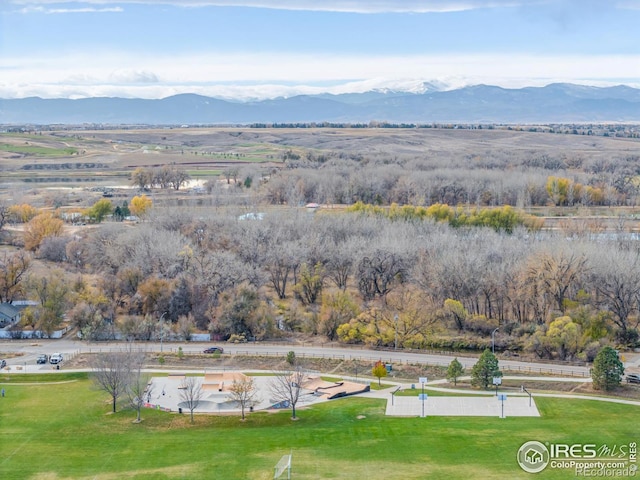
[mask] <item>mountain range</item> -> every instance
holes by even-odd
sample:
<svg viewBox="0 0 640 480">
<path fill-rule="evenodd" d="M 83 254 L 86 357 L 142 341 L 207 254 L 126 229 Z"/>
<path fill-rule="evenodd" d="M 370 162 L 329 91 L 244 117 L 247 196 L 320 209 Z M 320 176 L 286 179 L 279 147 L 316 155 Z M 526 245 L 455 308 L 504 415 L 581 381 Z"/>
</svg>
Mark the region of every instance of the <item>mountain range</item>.
<svg viewBox="0 0 640 480">
<path fill-rule="evenodd" d="M 127 124 L 176 125 L 329 122 L 338 123 L 367 123 L 371 121 L 398 123 L 579 123 L 640 122 L 640 90 L 627 86 L 599 87 L 557 83 L 545 86 L 508 89 L 496 86 L 479 85 L 444 91 L 428 88 L 419 93 L 385 90 L 378 90 L 362 93 L 305 95 L 248 102 L 239 102 L 192 94 L 181 94 L 161 99 L 138 99 L 103 97 L 76 99 L 46 99 L 35 97 L 16 99 L 0 99 L 0 124 Z"/>
</svg>

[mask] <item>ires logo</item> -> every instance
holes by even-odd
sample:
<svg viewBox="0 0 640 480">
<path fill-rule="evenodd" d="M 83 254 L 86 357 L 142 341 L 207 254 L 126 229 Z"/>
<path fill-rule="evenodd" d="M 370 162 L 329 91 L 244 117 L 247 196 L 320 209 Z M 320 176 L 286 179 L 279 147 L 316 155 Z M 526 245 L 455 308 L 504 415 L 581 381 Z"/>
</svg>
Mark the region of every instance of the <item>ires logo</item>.
<svg viewBox="0 0 640 480">
<path fill-rule="evenodd" d="M 597 457 L 597 446 L 594 444 L 575 444 L 571 445 L 565 444 L 549 444 L 548 446 L 550 457 L 554 459 L 564 459 L 568 458 L 575 459 L 592 459 Z"/>
<path fill-rule="evenodd" d="M 538 473 L 545 469 L 549 463 L 550 459 L 550 452 L 544 444 L 536 441 L 530 441 L 523 444 L 518 451 L 517 458 L 518 463 L 525 472 L 532 473 Z"/>
<path fill-rule="evenodd" d="M 530 441 L 523 444 L 518 451 L 517 458 L 518 463 L 523 470 L 529 473 L 539 473 L 549 466 L 553 468 L 576 468 L 576 474 L 582 472 L 585 468 L 591 471 L 595 468 L 603 471 L 608 468 L 618 468 L 631 467 L 636 472 L 637 450 L 637 444 L 633 442 L 627 444 L 613 445 L 579 444 L 549 443 L 543 443 L 536 441 Z"/>
</svg>

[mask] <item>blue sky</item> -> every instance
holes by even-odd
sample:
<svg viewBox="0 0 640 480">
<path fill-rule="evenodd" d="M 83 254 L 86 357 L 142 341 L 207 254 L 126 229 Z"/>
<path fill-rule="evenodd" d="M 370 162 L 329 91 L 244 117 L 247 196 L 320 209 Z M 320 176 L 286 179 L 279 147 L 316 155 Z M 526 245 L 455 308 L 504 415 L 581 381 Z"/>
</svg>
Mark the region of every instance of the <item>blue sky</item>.
<svg viewBox="0 0 640 480">
<path fill-rule="evenodd" d="M 156 98 L 187 92 L 238 99 L 253 99 L 305 93 L 364 91 L 373 88 L 399 88 L 419 91 L 425 81 L 446 88 L 482 83 L 517 87 L 563 81 L 595 85 L 625 84 L 640 87 L 640 0 L 346 0 L 218 0 L 108 1 L 0 0 L 0 98 L 114 96 Z"/>
</svg>

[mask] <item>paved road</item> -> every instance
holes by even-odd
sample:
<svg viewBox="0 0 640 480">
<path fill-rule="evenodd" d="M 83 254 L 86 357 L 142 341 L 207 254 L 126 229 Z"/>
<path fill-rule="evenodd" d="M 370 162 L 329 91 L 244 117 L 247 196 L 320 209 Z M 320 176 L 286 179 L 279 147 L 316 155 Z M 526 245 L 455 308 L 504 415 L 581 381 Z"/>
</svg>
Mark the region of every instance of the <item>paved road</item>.
<svg viewBox="0 0 640 480">
<path fill-rule="evenodd" d="M 320 346 L 259 343 L 247 343 L 243 344 L 223 344 L 226 353 L 237 354 L 247 354 L 284 357 L 288 351 L 294 351 L 297 357 L 318 357 L 374 361 L 381 360 L 388 363 L 411 363 L 446 366 L 454 359 L 453 355 L 430 354 L 401 351 L 387 351 L 373 350 L 355 347 Z M 89 353 L 122 350 L 123 343 L 90 343 L 66 339 L 60 340 L 12 340 L 0 341 L 0 353 L 20 353 L 22 355 L 7 359 L 8 366 L 20 366 L 35 365 L 38 354 L 60 352 L 67 358 L 80 353 Z M 505 369 L 530 373 L 550 373 L 569 376 L 589 377 L 589 367 L 502 359 L 499 364 Z M 143 349 L 155 352 L 175 352 L 180 346 L 186 354 L 200 352 L 210 344 L 200 343 L 173 343 L 145 342 L 136 344 Z M 477 355 L 457 357 L 465 368 L 470 368 L 477 360 Z"/>
</svg>

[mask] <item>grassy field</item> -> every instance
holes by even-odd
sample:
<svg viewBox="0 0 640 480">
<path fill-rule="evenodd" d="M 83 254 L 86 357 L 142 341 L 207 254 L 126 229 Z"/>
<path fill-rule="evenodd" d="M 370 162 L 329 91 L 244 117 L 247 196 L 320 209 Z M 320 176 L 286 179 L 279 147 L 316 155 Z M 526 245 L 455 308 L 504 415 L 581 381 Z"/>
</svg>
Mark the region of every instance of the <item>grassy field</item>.
<svg viewBox="0 0 640 480">
<path fill-rule="evenodd" d="M 380 400 L 352 398 L 337 400 L 299 411 L 299 421 L 291 422 L 289 412 L 251 414 L 244 423 L 236 416 L 198 416 L 194 425 L 189 424 L 188 417 L 145 409 L 142 424 L 134 424 L 135 412 L 123 410 L 109 415 L 108 397 L 94 389 L 84 374 L 46 376 L 46 379 L 66 382 L 33 384 L 42 378 L 27 375 L 2 384 L 7 393 L 0 401 L 0 475 L 3 480 L 136 479 L 270 479 L 281 455 L 293 452 L 293 479 L 382 479 L 531 478 L 516 464 L 516 453 L 521 444 L 529 440 L 575 443 L 580 442 L 616 444 L 638 440 L 639 407 L 575 400 L 537 399 L 542 418 L 388 418 L 383 415 L 384 402 Z M 567 478 L 572 472 L 547 470 L 535 478 Z"/>
<path fill-rule="evenodd" d="M 56 157 L 68 156 L 77 154 L 77 149 L 72 147 L 64 148 L 52 148 L 40 146 L 28 145 L 22 145 L 0 144 L 0 151 L 3 151 L 28 155 Z"/>
</svg>

